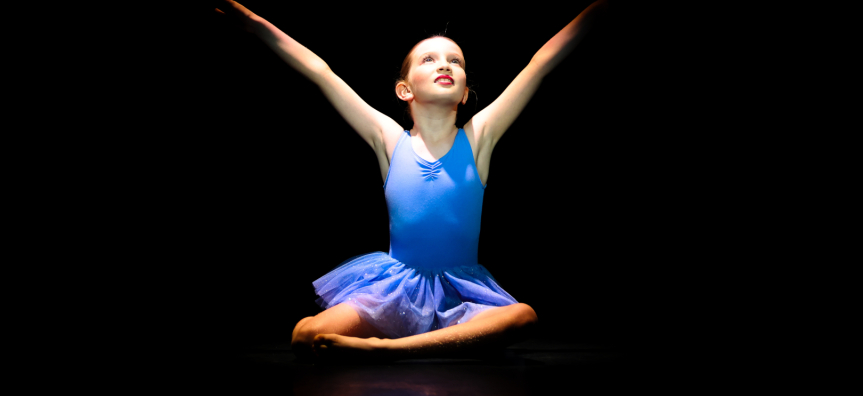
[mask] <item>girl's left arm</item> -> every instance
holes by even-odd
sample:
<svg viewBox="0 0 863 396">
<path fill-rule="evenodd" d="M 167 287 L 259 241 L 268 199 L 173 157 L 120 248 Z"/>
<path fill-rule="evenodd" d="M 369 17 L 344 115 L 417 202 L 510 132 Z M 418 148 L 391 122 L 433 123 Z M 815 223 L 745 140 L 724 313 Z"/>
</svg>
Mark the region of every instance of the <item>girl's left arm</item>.
<svg viewBox="0 0 863 396">
<path fill-rule="evenodd" d="M 493 148 L 496 143 L 521 112 L 535 92 L 543 78 L 572 51 L 585 35 L 596 16 L 606 9 L 608 0 L 600 0 L 593 3 L 583 11 L 572 21 L 546 43 L 533 57 L 530 62 L 496 100 L 475 115 L 464 128 L 471 128 L 480 142 L 480 149 L 487 148 Z"/>
</svg>

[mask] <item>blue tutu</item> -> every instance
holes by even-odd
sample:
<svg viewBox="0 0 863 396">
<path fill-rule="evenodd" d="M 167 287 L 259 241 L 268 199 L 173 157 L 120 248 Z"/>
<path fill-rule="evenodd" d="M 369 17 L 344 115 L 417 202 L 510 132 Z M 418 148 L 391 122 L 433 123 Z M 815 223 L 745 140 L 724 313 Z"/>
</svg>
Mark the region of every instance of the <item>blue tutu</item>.
<svg viewBox="0 0 863 396">
<path fill-rule="evenodd" d="M 452 266 L 432 269 L 407 265 L 381 251 L 355 257 L 343 263 L 327 274 L 312 283 L 319 298 L 315 301 L 324 309 L 343 303 L 349 304 L 366 321 L 391 338 L 398 338 L 422 333 L 468 321 L 477 314 L 492 307 L 510 305 L 518 302 L 501 288 L 486 268 L 479 264 Z"/>
</svg>

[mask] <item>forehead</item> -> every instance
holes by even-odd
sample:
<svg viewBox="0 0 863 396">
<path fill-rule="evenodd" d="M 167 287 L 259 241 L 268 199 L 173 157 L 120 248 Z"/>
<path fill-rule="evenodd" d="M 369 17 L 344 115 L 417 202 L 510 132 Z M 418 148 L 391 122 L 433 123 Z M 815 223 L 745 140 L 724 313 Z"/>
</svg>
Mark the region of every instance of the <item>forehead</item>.
<svg viewBox="0 0 863 396">
<path fill-rule="evenodd" d="M 414 51 L 414 55 L 418 55 L 430 52 L 442 52 L 447 54 L 454 53 L 460 56 L 463 56 L 461 48 L 451 40 L 444 38 L 437 37 L 424 40 L 417 45 Z"/>
</svg>

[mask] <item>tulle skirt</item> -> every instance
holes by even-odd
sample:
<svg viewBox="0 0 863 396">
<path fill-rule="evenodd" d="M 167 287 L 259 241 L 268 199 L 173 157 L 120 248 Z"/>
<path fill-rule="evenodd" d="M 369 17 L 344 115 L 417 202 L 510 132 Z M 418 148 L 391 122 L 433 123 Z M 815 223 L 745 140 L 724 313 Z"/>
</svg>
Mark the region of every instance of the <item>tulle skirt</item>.
<svg viewBox="0 0 863 396">
<path fill-rule="evenodd" d="M 465 322 L 484 310 L 494 307 L 516 304 L 516 300 L 499 286 L 488 270 L 479 264 L 454 266 L 436 269 L 416 268 L 396 260 L 382 252 L 375 252 L 351 258 L 312 283 L 319 298 L 315 301 L 325 309 L 344 302 L 353 307 L 362 318 L 391 338 L 398 338 L 427 332 Z"/>
</svg>

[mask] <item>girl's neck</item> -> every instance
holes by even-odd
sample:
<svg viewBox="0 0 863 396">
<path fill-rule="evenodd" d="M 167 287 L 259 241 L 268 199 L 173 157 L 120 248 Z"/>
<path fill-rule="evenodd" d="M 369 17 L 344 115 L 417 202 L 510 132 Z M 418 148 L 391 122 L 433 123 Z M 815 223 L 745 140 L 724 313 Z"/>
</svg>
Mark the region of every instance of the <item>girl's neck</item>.
<svg viewBox="0 0 863 396">
<path fill-rule="evenodd" d="M 421 136 L 422 140 L 426 142 L 436 142 L 450 137 L 457 129 L 455 125 L 457 112 L 455 108 L 445 108 L 434 106 L 423 106 L 415 103 L 411 108 L 414 124 L 410 133 Z"/>
</svg>

